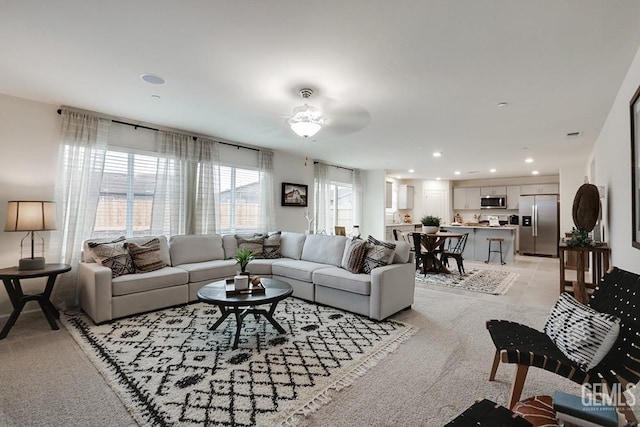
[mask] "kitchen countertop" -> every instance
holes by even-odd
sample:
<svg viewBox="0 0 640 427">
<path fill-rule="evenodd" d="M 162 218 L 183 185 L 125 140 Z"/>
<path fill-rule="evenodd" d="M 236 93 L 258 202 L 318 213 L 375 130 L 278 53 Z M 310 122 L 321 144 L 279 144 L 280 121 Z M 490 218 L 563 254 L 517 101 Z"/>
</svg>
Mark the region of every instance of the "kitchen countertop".
<svg viewBox="0 0 640 427">
<path fill-rule="evenodd" d="M 423 225 L 419 222 L 414 222 L 416 223 L 386 223 L 386 225 L 387 227 L 392 226 L 410 226 Z"/>
<path fill-rule="evenodd" d="M 485 229 L 500 229 L 513 230 L 518 229 L 518 225 L 504 225 L 500 226 L 490 227 L 487 225 L 442 225 L 441 228 L 456 229 L 462 228 Z"/>
</svg>

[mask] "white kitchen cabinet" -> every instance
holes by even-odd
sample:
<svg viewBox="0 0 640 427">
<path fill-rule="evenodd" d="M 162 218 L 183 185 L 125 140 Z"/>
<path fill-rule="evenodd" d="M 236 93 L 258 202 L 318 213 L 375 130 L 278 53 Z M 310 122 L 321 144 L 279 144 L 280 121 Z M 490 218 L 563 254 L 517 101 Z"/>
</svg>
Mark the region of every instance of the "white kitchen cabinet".
<svg viewBox="0 0 640 427">
<path fill-rule="evenodd" d="M 480 209 L 480 205 L 481 193 L 480 188 L 453 188 L 453 210 L 472 209 Z"/>
<path fill-rule="evenodd" d="M 414 205 L 414 187 L 409 185 L 399 185 L 398 190 L 398 209 L 413 209 Z"/>
<path fill-rule="evenodd" d="M 387 181 L 385 184 L 385 208 L 392 208 L 392 202 L 393 196 L 392 198 L 393 190 L 393 183 Z"/>
<path fill-rule="evenodd" d="M 503 196 L 507 194 L 507 190 L 505 186 L 492 186 L 490 187 L 481 187 L 480 192 L 482 197 L 483 196 Z"/>
<path fill-rule="evenodd" d="M 519 197 L 521 193 L 521 186 L 507 186 L 506 190 L 507 200 L 507 209 L 519 209 Z"/>
<path fill-rule="evenodd" d="M 543 184 L 521 185 L 521 194 L 559 194 L 559 184 L 555 183 L 550 184 Z"/>
</svg>

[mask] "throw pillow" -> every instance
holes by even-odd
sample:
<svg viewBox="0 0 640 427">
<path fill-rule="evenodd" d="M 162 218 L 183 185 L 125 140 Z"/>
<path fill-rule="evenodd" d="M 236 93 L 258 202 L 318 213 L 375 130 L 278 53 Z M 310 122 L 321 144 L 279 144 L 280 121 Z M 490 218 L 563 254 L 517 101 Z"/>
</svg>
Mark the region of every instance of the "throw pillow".
<svg viewBox="0 0 640 427">
<path fill-rule="evenodd" d="M 251 251 L 255 259 L 259 259 L 264 258 L 263 251 L 265 236 L 261 235 L 254 237 L 244 237 L 236 234 L 236 238 L 238 242 L 238 249 L 247 249 Z"/>
<path fill-rule="evenodd" d="M 606 355 L 613 346 L 618 336 L 620 327 L 620 319 L 614 316 L 599 312 L 577 301 L 574 297 L 567 293 L 562 293 L 553 308 L 545 324 L 544 331 L 564 354 L 571 360 L 577 363 L 585 370 L 593 369 Z"/>
<path fill-rule="evenodd" d="M 375 268 L 387 265 L 391 262 L 394 254 L 396 245 L 392 243 L 379 241 L 371 236 L 368 236 L 367 243 L 368 241 L 367 250 L 364 260 L 362 272 L 369 273 Z"/>
<path fill-rule="evenodd" d="M 124 235 L 120 237 L 109 241 L 91 241 L 87 243 L 87 245 L 95 262 L 104 265 L 103 261 L 109 258 L 120 255 L 126 254 L 125 244 L 126 242 Z"/>
<path fill-rule="evenodd" d="M 354 240 L 348 240 L 349 244 L 346 249 L 342 260 L 341 267 L 352 273 L 359 273 L 363 270 L 365 256 L 368 250 L 368 246 L 367 242 L 361 239 Z"/>
<path fill-rule="evenodd" d="M 161 269 L 167 266 L 161 256 L 160 249 L 160 243 L 159 239 L 155 238 L 149 241 L 144 243 L 141 245 L 131 242 L 127 242 L 126 245 L 134 264 L 136 272 L 149 272 Z"/>
<path fill-rule="evenodd" d="M 270 232 L 265 238 L 263 242 L 263 255 L 265 259 L 275 259 L 280 258 L 281 230 L 276 232 Z"/>
<path fill-rule="evenodd" d="M 123 275 L 135 273 L 135 267 L 132 258 L 127 252 L 126 254 L 122 254 L 113 256 L 102 261 L 102 265 L 110 268 L 112 272 L 112 279 Z"/>
</svg>

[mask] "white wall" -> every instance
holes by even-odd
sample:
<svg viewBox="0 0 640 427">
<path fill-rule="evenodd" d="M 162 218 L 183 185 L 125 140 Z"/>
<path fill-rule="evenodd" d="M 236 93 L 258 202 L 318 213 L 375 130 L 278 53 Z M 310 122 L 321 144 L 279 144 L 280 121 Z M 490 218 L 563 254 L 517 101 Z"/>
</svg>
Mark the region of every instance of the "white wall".
<svg viewBox="0 0 640 427">
<path fill-rule="evenodd" d="M 367 171 L 361 171 L 361 179 L 363 190 L 363 204 L 362 211 L 363 220 L 360 229 L 363 239 L 370 235 L 378 239 L 382 240 L 386 237 L 385 218 L 385 189 L 386 175 L 384 170 L 372 170 Z"/>
<path fill-rule="evenodd" d="M 8 200 L 53 200 L 58 150 L 58 139 L 60 124 L 60 117 L 56 112 L 57 106 L 35 102 L 0 94 L 0 144 L 2 156 L 0 158 L 0 225 L 6 222 L 6 208 Z M 24 233 L 0 231 L 0 268 L 16 266 L 20 255 L 20 242 Z M 45 282 L 44 278 L 22 281 L 25 293 L 42 292 Z M 8 314 L 11 310 L 11 306 L 4 288 L 0 292 L 0 314 Z M 55 288 L 54 299 L 73 292 L 68 289 Z M 24 310 L 31 310 L 38 307 L 35 302 L 30 302 Z M 43 232 L 43 236 L 48 243 L 50 232 Z M 48 260 L 54 262 L 58 260 Z"/>
<path fill-rule="evenodd" d="M 606 196 L 603 200 L 603 218 L 605 222 L 605 233 L 604 240 L 609 242 L 612 249 L 612 264 L 633 272 L 640 273 L 640 250 L 632 247 L 632 214 L 631 197 L 632 193 L 631 176 L 630 123 L 629 103 L 633 95 L 640 84 L 640 49 L 636 55 L 613 104 L 605 123 L 594 147 L 592 157 L 583 167 L 583 176 L 588 171 L 592 159 L 595 159 L 596 179 L 594 184 L 605 187 Z"/>
<path fill-rule="evenodd" d="M 560 171 L 559 187 L 560 197 L 560 238 L 564 237 L 564 232 L 570 232 L 574 226 L 572 211 L 574 197 L 578 189 L 584 182 L 585 173 L 584 172 L 584 163 L 581 161 L 576 161 L 572 163 L 565 163 Z"/>
<path fill-rule="evenodd" d="M 307 209 L 312 217 L 313 216 L 314 206 L 314 197 L 313 184 L 314 174 L 313 161 L 309 160 L 305 166 L 305 159 L 277 151 L 274 155 L 274 163 L 275 175 L 274 179 L 276 187 L 276 229 L 281 230 L 300 232 L 304 232 L 307 228 L 308 224 L 304 214 Z M 282 182 L 287 182 L 308 185 L 308 207 L 299 207 L 281 206 L 281 202 Z"/>
</svg>

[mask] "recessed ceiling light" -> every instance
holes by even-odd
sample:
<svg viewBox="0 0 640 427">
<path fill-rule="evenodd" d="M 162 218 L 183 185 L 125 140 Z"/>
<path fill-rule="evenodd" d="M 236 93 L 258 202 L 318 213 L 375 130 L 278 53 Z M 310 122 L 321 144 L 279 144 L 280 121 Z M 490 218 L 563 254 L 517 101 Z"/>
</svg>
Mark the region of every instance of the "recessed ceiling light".
<svg viewBox="0 0 640 427">
<path fill-rule="evenodd" d="M 504 107 L 508 106 L 508 103 L 506 102 L 501 102 L 496 105 L 499 107 Z"/>
<path fill-rule="evenodd" d="M 158 75 L 150 73 L 144 73 L 140 75 L 140 79 L 141 79 L 146 82 L 151 84 L 160 85 L 165 83 L 165 79 Z"/>
<path fill-rule="evenodd" d="M 439 181 L 441 180 L 441 177 L 437 177 L 436 180 Z"/>
<path fill-rule="evenodd" d="M 455 175 L 459 175 L 462 173 L 459 171 L 455 171 L 454 173 Z"/>
<path fill-rule="evenodd" d="M 438 151 L 437 151 L 433 153 L 433 157 L 441 157 L 442 155 L 442 153 Z"/>
<path fill-rule="evenodd" d="M 532 158 L 526 158 L 525 161 L 527 163 L 533 163 L 534 159 Z"/>
<path fill-rule="evenodd" d="M 394 178 L 398 179 L 401 179 L 402 177 L 399 175 Z"/>
<path fill-rule="evenodd" d="M 532 172 L 533 175 L 538 175 L 539 173 L 539 171 L 535 170 L 533 171 Z"/>
<path fill-rule="evenodd" d="M 493 168 L 488 172 L 493 173 L 497 172 L 496 171 L 496 170 L 497 169 Z"/>
<path fill-rule="evenodd" d="M 408 171 L 409 173 L 413 173 L 416 171 L 413 169 L 409 169 Z"/>
</svg>

